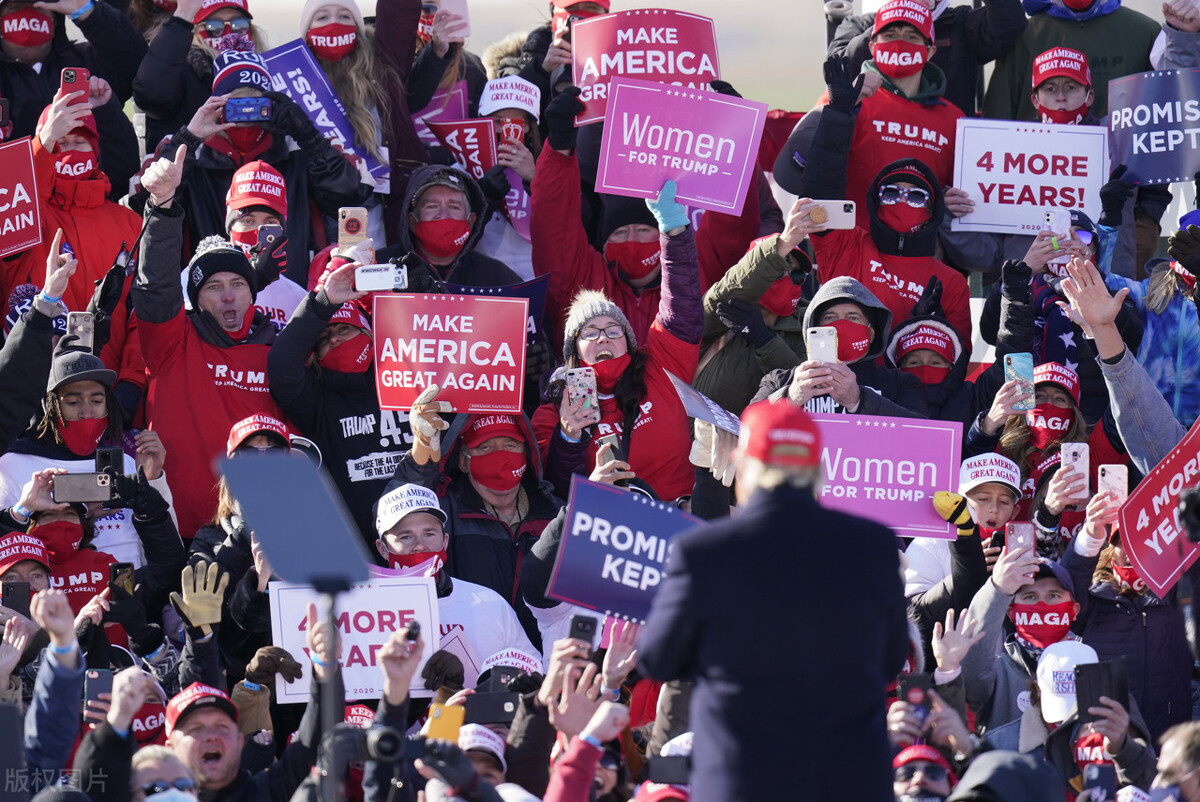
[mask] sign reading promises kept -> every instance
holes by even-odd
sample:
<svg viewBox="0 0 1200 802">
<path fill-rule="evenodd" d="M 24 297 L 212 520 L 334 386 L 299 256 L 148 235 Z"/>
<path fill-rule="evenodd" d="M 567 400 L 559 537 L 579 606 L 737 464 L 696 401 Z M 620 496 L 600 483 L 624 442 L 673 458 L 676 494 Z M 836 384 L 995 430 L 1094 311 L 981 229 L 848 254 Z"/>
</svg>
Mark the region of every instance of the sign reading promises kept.
<svg viewBox="0 0 1200 802">
<path fill-rule="evenodd" d="M 1183 181 L 1191 182 L 1200 164 L 1200 69 L 1141 73 L 1112 80 L 1109 85 L 1109 114 L 1110 146 L 1113 163 L 1128 165 L 1124 179 L 1147 184 L 1156 184 Z"/>
</svg>

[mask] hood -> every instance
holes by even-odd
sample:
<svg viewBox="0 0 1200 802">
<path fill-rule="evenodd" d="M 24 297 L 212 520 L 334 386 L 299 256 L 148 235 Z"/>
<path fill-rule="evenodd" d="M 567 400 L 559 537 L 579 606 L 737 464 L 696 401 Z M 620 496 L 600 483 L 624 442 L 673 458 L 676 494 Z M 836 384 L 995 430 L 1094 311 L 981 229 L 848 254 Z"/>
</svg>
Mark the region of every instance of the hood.
<svg viewBox="0 0 1200 802">
<path fill-rule="evenodd" d="M 1077 12 L 1067 8 L 1061 4 L 1061 0 L 1022 0 L 1022 6 L 1027 15 L 1031 17 L 1039 13 L 1045 13 L 1052 17 L 1080 22 L 1104 16 L 1117 10 L 1121 5 L 1121 0 L 1097 0 L 1086 10 Z"/>
<path fill-rule="evenodd" d="M 867 199 L 870 231 L 872 239 L 881 252 L 889 255 L 911 257 L 934 255 L 941 224 L 946 214 L 943 189 L 936 175 L 928 165 L 918 159 L 908 158 L 894 161 L 879 171 L 868 189 Z M 934 193 L 934 203 L 930 220 L 920 230 L 907 234 L 901 234 L 882 223 L 878 216 L 879 205 L 878 190 L 883 177 L 900 168 L 913 168 L 924 177 Z"/>
<path fill-rule="evenodd" d="M 459 461 L 458 456 L 461 445 L 461 435 L 470 415 L 466 413 L 457 413 L 450 422 L 448 429 L 442 434 L 442 449 L 443 455 L 440 465 L 441 483 L 437 489 L 440 497 L 451 480 L 466 477 L 458 467 Z M 517 418 L 530 458 L 529 469 L 522 478 L 522 484 L 526 486 L 527 492 L 542 483 L 543 473 L 539 447 L 529 419 L 522 413 L 511 413 Z"/>
<path fill-rule="evenodd" d="M 465 254 L 473 250 L 481 236 L 489 218 L 486 200 L 477 182 L 468 174 L 455 168 L 442 165 L 425 165 L 415 170 L 412 174 L 401 200 L 401 207 L 404 211 L 404 220 L 398 231 L 397 244 L 402 253 L 414 253 L 415 249 L 407 221 L 408 208 L 420 191 L 435 179 L 440 173 L 453 173 L 465 183 L 471 209 L 476 218 L 468 239 L 458 257 L 445 271 L 434 270 L 435 275 L 444 280 L 452 274 Z"/>
<path fill-rule="evenodd" d="M 962 337 L 952 325 L 941 315 L 931 313 L 908 318 L 893 330 L 888 340 L 885 352 L 885 363 L 888 367 L 899 369 L 896 363 L 896 350 L 901 337 L 923 324 L 932 326 L 944 332 L 954 344 L 958 353 L 945 379 L 937 385 L 920 385 L 927 407 L 931 410 L 943 410 L 949 402 L 964 385 L 969 371 L 970 343 L 964 345 Z"/>
<path fill-rule="evenodd" d="M 933 62 L 928 62 L 922 71 L 920 84 L 917 93 L 910 97 L 899 90 L 890 78 L 880 72 L 872 58 L 863 63 L 862 71 L 878 75 L 882 80 L 884 89 L 912 101 L 925 104 L 944 103 L 942 99 L 947 87 L 947 79 L 943 70 Z"/>
<path fill-rule="evenodd" d="M 874 335 L 867 354 L 859 361 L 866 364 L 883 353 L 889 337 L 892 315 L 889 309 L 869 290 L 854 278 L 842 276 L 833 279 L 823 284 L 810 301 L 804 313 L 804 330 L 817 325 L 815 321 L 822 310 L 832 304 L 845 301 L 855 302 L 866 309 L 874 331 Z"/>
</svg>

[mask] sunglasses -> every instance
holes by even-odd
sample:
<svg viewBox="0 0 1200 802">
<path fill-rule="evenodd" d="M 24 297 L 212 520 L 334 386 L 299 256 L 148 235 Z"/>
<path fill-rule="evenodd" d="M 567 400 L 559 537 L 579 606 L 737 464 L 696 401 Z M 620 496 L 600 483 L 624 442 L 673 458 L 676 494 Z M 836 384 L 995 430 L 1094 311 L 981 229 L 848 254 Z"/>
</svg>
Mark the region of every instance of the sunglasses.
<svg viewBox="0 0 1200 802">
<path fill-rule="evenodd" d="M 195 783 L 193 779 L 189 778 L 179 778 L 172 782 L 158 781 L 147 783 L 142 786 L 142 791 L 146 797 L 150 797 L 156 794 L 162 793 L 173 788 L 182 791 L 191 791 L 195 789 Z"/>
<path fill-rule="evenodd" d="M 258 456 L 271 453 L 290 453 L 291 449 L 273 445 L 266 446 L 241 445 L 236 448 L 233 453 L 234 457 L 247 455 Z"/>
<path fill-rule="evenodd" d="M 1084 230 L 1075 230 L 1074 233 L 1077 238 L 1085 245 L 1091 245 L 1093 240 L 1093 236 L 1092 232 Z"/>
<path fill-rule="evenodd" d="M 933 763 L 908 763 L 895 769 L 894 776 L 895 780 L 901 782 L 909 781 L 920 771 L 925 778 L 933 782 L 943 781 L 948 775 L 948 769 Z"/>
<path fill-rule="evenodd" d="M 249 32 L 251 25 L 251 19 L 243 17 L 238 17 L 230 20 L 206 20 L 199 23 L 202 35 L 213 38 L 232 33 L 240 33 Z"/>
<path fill-rule="evenodd" d="M 893 185 L 886 185 L 879 188 L 879 201 L 885 205 L 894 205 L 902 201 L 913 208 L 924 208 L 930 199 L 930 194 L 927 190 L 920 188 L 903 188 Z"/>
<path fill-rule="evenodd" d="M 611 342 L 624 337 L 624 329 L 620 326 L 615 325 L 604 329 L 590 328 L 582 329 L 577 335 L 579 339 L 590 342 L 596 341 L 602 335 Z"/>
</svg>

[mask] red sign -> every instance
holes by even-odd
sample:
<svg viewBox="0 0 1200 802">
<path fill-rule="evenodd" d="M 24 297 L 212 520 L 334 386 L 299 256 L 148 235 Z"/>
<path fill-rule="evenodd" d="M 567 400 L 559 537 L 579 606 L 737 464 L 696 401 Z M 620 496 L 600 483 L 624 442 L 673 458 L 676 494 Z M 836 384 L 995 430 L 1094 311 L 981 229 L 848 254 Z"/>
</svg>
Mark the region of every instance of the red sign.
<svg viewBox="0 0 1200 802">
<path fill-rule="evenodd" d="M 526 298 L 501 298 L 472 296 L 395 294 L 374 296 L 376 386 L 380 409 L 409 410 L 417 396 L 430 384 L 440 385 L 439 400 L 449 401 L 455 411 L 476 412 L 520 412 L 522 408 L 528 302 Z"/>
<path fill-rule="evenodd" d="M 1193 427 L 1179 444 L 1145 477 L 1120 510 L 1120 524 L 1122 544 L 1138 574 L 1159 597 L 1163 597 L 1200 555 L 1200 546 L 1188 540 L 1179 519 L 1178 502 L 1181 491 L 1200 482 L 1200 438 L 1198 424 Z"/>
<path fill-rule="evenodd" d="M 451 152 L 457 163 L 469 172 L 477 181 L 482 179 L 487 170 L 497 164 L 497 151 L 494 118 L 487 117 L 476 119 L 439 122 L 440 121 L 426 121 L 429 128 L 443 145 Z"/>
<path fill-rule="evenodd" d="M 714 23 L 710 18 L 678 11 L 659 9 L 638 9 L 623 12 L 606 14 L 578 21 L 572 26 L 573 83 L 582 89 L 580 99 L 587 107 L 576 119 L 577 126 L 604 120 L 608 97 L 609 81 L 616 77 L 626 77 L 710 91 L 710 82 L 721 77 Z"/>
<path fill-rule="evenodd" d="M 41 232 L 40 209 L 37 195 L 30 137 L 0 146 L 0 257 L 27 249 L 40 243 L 42 239 Z"/>
</svg>

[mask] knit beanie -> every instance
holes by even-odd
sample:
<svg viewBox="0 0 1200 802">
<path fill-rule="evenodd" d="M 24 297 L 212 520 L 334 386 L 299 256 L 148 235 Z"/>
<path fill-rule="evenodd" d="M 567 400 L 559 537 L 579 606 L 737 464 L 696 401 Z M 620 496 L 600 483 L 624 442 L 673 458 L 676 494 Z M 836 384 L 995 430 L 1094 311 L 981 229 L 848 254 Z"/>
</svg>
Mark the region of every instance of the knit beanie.
<svg viewBox="0 0 1200 802">
<path fill-rule="evenodd" d="M 253 301 L 257 296 L 257 286 L 252 268 L 242 249 L 238 246 L 218 236 L 209 236 L 202 240 L 187 268 L 187 293 L 193 309 L 199 309 L 198 294 L 203 285 L 216 273 L 229 272 L 237 274 L 246 279 L 250 287 Z"/>
<path fill-rule="evenodd" d="M 353 15 L 357 29 L 360 33 L 365 30 L 365 21 L 362 12 L 354 0 L 307 0 L 300 13 L 300 22 L 299 29 L 300 37 L 304 38 L 312 25 L 312 21 L 318 10 L 325 6 L 337 6 L 347 9 Z"/>
<path fill-rule="evenodd" d="M 597 244 L 602 250 L 610 235 L 617 229 L 628 224 L 644 224 L 654 227 L 657 231 L 657 222 L 647 206 L 644 199 L 617 195 L 599 194 L 603 202 L 603 212 Z"/>
<path fill-rule="evenodd" d="M 601 316 L 608 316 L 616 320 L 624 330 L 628 352 L 631 353 L 637 349 L 637 341 L 631 326 L 623 311 L 600 290 L 583 289 L 575 296 L 570 307 L 564 330 L 563 359 L 569 364 L 577 352 L 576 338 L 579 332 L 588 321 Z"/>
<path fill-rule="evenodd" d="M 212 95 L 224 95 L 241 88 L 251 88 L 266 92 L 273 91 L 270 72 L 261 56 L 254 52 L 244 52 L 233 50 L 226 50 L 216 56 L 213 62 L 213 78 Z"/>
</svg>

